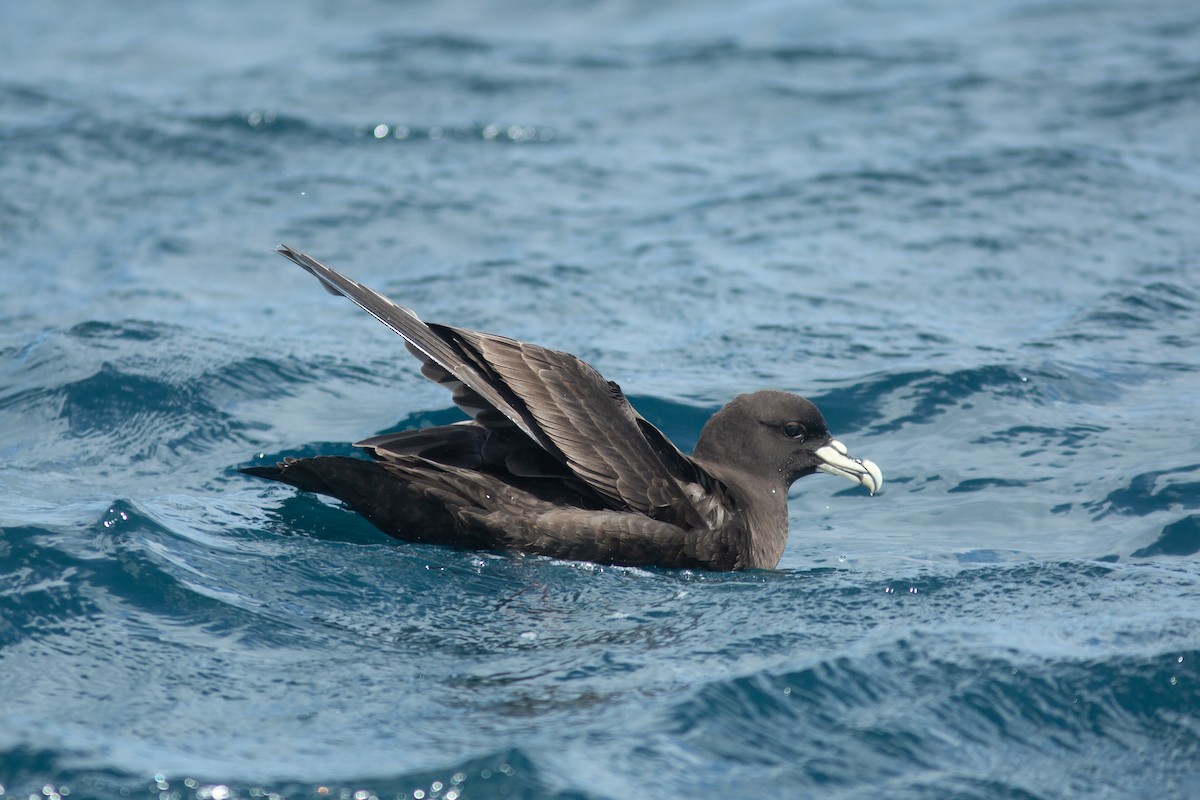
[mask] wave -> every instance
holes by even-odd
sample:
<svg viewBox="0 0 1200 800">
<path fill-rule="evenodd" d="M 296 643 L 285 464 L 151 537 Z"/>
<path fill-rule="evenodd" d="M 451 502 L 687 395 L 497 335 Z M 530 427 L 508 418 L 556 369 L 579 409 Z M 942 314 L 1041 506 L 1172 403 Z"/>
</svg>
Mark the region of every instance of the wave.
<svg viewBox="0 0 1200 800">
<path fill-rule="evenodd" d="M 250 403 L 278 403 L 307 387 L 330 381 L 358 384 L 379 382 L 370 368 L 323 356 L 270 358 L 239 353 L 230 341 L 190 335 L 182 328 L 128 319 L 120 322 L 83 322 L 65 331 L 49 331 L 22 348 L 11 350 L 0 407 L 10 420 L 24 420 L 25 425 L 11 424 L 0 442 L 7 440 L 11 452 L 36 451 L 53 454 L 77 468 L 131 466 L 142 462 L 171 463 L 202 452 L 254 451 L 266 426 L 239 412 Z M 44 443 L 51 438 L 60 444 L 53 447 Z"/>
<path fill-rule="evenodd" d="M 519 749 L 502 750 L 456 761 L 440 768 L 412 770 L 393 774 L 368 774 L 354 778 L 332 774 L 328 780 L 299 781 L 287 779 L 252 781 L 188 774 L 145 773 L 137 774 L 115 769 L 90 769 L 74 765 L 70 754 L 53 750 L 18 747 L 0 751 L 0 773 L 9 782 L 3 785 L 6 793 L 15 796 L 25 794 L 45 798 L 103 798 L 137 796 L 144 794 L 192 800 L 243 800 L 248 797 L 269 800 L 302 797 L 326 797 L 368 800 L 391 798 L 434 800 L 537 798 L 548 800 L 584 800 L 590 795 L 575 791 L 555 791 L 526 753 Z"/>
<path fill-rule="evenodd" d="M 904 796 L 1039 797 L 1066 794 L 1079 785 L 1092 785 L 1098 771 L 1111 796 L 1140 796 L 1151 784 L 1157 788 L 1195 786 L 1200 745 L 1194 715 L 1200 708 L 1197 693 L 1178 687 L 1196 676 L 1196 651 L 1152 659 L 1118 658 L 1093 661 L 1074 659 L 1027 660 L 975 652 L 959 643 L 919 637 L 894 641 L 887 648 L 825 661 L 797 671 L 717 681 L 673 708 L 668 717 L 673 743 L 651 748 L 661 769 L 687 759 L 739 765 L 722 777 L 721 789 L 767 783 L 778 789 L 817 791 L 834 798 L 865 784 Z M 1149 751 L 1161 754 L 1152 773 L 1141 753 Z"/>
<path fill-rule="evenodd" d="M 31 527 L 0 531 L 0 659 L 21 653 L 64 665 L 52 674 L 15 673 L 3 688 L 17 721 L 26 692 L 69 711 L 137 686 L 138 706 L 66 736 L 60 749 L 51 730 L 22 741 L 0 734 L 0 773 L 9 788 L 68 784 L 74 797 L 162 784 L 186 797 L 253 796 L 252 790 L 306 796 L 319 786 L 378 794 L 458 789 L 463 796 L 618 797 L 659 780 L 701 795 L 777 796 L 780 790 L 850 797 L 867 785 L 905 796 L 1045 796 L 1096 780 L 1113 790 L 1186 787 L 1197 749 L 1200 648 L 1194 647 L 1194 608 L 1162 606 L 1195 583 L 1191 564 L 1120 565 L 1085 562 L 887 566 L 884 572 L 858 567 L 724 575 L 620 569 L 471 553 L 391 542 L 353 515 L 312 497 L 271 489 L 223 499 L 207 512 L 165 497 L 150 504 L 114 501 L 84 537 Z M 280 735 L 323 754 L 313 762 L 276 750 Z M 1145 752 L 1162 754 L 1162 768 L 1147 775 Z M 203 703 L 207 712 L 169 712 L 177 703 Z M 344 742 L 365 731 L 372 737 L 349 753 Z M 164 765 L 162 778 L 136 770 L 145 763 Z M 390 727 L 397 708 L 416 724 Z M 222 744 L 226 726 L 249 727 Z M 1067 608 L 1101 610 L 1084 620 Z M 390 757 L 394 771 L 369 768 Z"/>
</svg>

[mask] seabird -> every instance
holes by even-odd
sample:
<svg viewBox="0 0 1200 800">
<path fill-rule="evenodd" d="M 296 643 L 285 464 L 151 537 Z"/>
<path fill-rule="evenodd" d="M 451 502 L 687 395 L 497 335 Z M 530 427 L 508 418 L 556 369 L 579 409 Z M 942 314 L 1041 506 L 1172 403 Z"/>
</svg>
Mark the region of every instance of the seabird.
<svg viewBox="0 0 1200 800">
<path fill-rule="evenodd" d="M 248 467 L 241 471 L 339 499 L 389 535 L 403 540 L 474 549 L 505 550 L 607 564 L 724 570 L 775 568 L 782 555 L 788 536 L 787 492 L 794 480 L 819 471 L 847 478 L 874 493 L 882 486 L 882 472 L 872 461 L 850 457 L 846 447 L 830 434 L 820 410 L 806 398 L 769 389 L 738 396 L 708 419 L 689 458 L 632 408 L 620 387 L 571 354 L 492 334 L 424 322 L 415 313 L 300 252 L 280 244 L 276 251 L 314 275 L 330 293 L 347 297 L 405 339 L 409 351 L 423 362 L 422 374 L 451 390 L 455 404 L 472 418 L 455 424 L 378 435 L 356 443 L 372 460 L 334 456 L 288 459 L 276 465 Z"/>
</svg>

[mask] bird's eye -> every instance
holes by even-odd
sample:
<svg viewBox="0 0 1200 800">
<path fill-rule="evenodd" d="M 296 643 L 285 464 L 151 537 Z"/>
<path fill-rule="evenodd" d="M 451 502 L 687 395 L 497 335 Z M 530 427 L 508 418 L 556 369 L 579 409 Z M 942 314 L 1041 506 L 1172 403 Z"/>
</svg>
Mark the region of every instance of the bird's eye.
<svg viewBox="0 0 1200 800">
<path fill-rule="evenodd" d="M 782 431 L 787 437 L 803 441 L 806 434 L 806 429 L 802 424 L 795 422 L 790 422 L 783 425 Z"/>
</svg>

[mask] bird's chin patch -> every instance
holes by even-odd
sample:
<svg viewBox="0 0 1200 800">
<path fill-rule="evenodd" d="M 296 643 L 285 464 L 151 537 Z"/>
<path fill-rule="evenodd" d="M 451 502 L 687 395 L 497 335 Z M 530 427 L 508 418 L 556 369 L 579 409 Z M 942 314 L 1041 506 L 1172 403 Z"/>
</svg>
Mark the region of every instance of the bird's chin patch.
<svg viewBox="0 0 1200 800">
<path fill-rule="evenodd" d="M 855 458 L 849 455 L 846 446 L 837 440 L 833 440 L 813 453 L 822 462 L 815 466 L 815 470 L 839 476 L 864 486 L 872 495 L 879 491 L 883 484 L 883 477 L 880 468 L 871 460 Z"/>
</svg>

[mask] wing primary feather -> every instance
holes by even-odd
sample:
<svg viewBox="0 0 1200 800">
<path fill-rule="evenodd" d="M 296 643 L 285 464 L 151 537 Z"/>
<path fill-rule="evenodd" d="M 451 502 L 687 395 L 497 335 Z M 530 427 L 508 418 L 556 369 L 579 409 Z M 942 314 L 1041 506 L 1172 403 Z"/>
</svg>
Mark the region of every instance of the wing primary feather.
<svg viewBox="0 0 1200 800">
<path fill-rule="evenodd" d="M 369 314 L 401 336 L 422 355 L 444 368 L 511 420 L 516 426 L 538 443 L 553 453 L 556 449 L 512 402 L 513 397 L 506 397 L 496 388 L 496 377 L 482 374 L 477 366 L 478 360 L 464 356 L 462 349 L 438 333 L 449 330 L 444 326 L 429 326 L 411 310 L 401 306 L 371 289 L 350 279 L 307 255 L 281 243 L 275 250 L 316 277 L 329 292 L 345 296 Z"/>
</svg>

